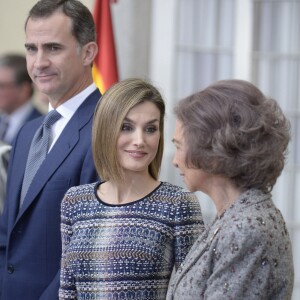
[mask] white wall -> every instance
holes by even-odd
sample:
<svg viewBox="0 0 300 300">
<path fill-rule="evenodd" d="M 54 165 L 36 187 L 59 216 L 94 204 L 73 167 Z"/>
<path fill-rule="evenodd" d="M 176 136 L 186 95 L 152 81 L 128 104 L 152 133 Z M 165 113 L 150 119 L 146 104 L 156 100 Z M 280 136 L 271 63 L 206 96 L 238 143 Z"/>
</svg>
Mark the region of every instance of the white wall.
<svg viewBox="0 0 300 300">
<path fill-rule="evenodd" d="M 35 0 L 28 0 L 24 1 L 16 0 L 0 0 L 0 41 L 1 39 L 0 48 L 0 54 L 8 52 L 13 52 L 24 53 L 24 43 L 25 39 L 24 28 L 24 24 L 30 9 L 37 1 Z M 83 0 L 81 1 L 91 9 L 94 0 Z"/>
</svg>

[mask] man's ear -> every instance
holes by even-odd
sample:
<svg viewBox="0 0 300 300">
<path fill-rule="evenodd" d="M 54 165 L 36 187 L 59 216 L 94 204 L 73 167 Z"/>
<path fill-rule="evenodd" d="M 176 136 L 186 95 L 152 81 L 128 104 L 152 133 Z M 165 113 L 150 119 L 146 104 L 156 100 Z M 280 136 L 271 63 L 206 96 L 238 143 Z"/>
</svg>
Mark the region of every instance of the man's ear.
<svg viewBox="0 0 300 300">
<path fill-rule="evenodd" d="M 95 58 L 98 52 L 98 47 L 96 43 L 94 42 L 90 42 L 83 46 L 82 51 L 82 57 L 83 63 L 85 66 L 92 65 Z"/>
</svg>

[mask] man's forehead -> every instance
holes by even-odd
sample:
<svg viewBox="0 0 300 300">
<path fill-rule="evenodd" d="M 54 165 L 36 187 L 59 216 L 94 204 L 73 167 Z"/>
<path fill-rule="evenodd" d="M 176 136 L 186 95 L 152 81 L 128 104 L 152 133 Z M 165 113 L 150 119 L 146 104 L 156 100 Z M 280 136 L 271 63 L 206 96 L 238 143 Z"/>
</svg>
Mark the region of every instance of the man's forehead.
<svg viewBox="0 0 300 300">
<path fill-rule="evenodd" d="M 72 26 L 72 22 L 71 18 L 65 15 L 64 13 L 60 12 L 56 12 L 48 16 L 38 17 L 30 17 L 28 20 L 26 24 L 25 31 L 26 35 L 29 31 L 42 32 L 46 31 L 45 32 L 45 33 L 50 32 L 66 32 L 70 33 L 71 31 Z"/>
</svg>

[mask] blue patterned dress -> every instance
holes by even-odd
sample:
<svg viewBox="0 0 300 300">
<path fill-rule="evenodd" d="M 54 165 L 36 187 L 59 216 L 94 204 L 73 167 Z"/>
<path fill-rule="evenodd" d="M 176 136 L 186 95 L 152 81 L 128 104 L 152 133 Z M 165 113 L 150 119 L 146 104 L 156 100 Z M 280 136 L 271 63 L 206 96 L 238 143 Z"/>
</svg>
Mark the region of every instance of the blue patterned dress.
<svg viewBox="0 0 300 300">
<path fill-rule="evenodd" d="M 169 183 L 162 182 L 155 190 L 142 199 L 122 205 L 110 205 L 101 201 L 96 194 L 99 183 L 89 184 L 71 188 L 67 193 L 62 204 L 62 222 L 61 226 L 63 249 L 61 268 L 61 284 L 59 292 L 60 299 L 83 299 L 87 300 L 118 299 L 137 299 L 150 300 L 165 299 L 170 277 L 174 266 L 178 267 L 184 259 L 193 243 L 204 229 L 199 203 L 195 195 Z"/>
</svg>

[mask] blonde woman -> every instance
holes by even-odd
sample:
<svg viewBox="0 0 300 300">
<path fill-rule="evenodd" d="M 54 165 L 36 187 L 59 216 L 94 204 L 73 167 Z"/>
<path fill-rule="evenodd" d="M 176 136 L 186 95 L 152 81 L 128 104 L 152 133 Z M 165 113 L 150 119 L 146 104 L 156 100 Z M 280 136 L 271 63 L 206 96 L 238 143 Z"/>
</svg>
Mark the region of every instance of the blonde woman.
<svg viewBox="0 0 300 300">
<path fill-rule="evenodd" d="M 199 203 L 193 194 L 167 182 L 161 182 L 158 178 L 163 152 L 165 104 L 158 90 L 149 83 L 140 79 L 127 79 L 111 87 L 103 96 L 94 117 L 92 144 L 95 165 L 102 182 L 72 188 L 67 193 L 62 204 L 62 236 L 63 250 L 61 276 L 60 299 L 165 299 L 168 285 L 172 270 L 180 265 L 194 242 L 203 229 L 203 223 Z"/>
</svg>

